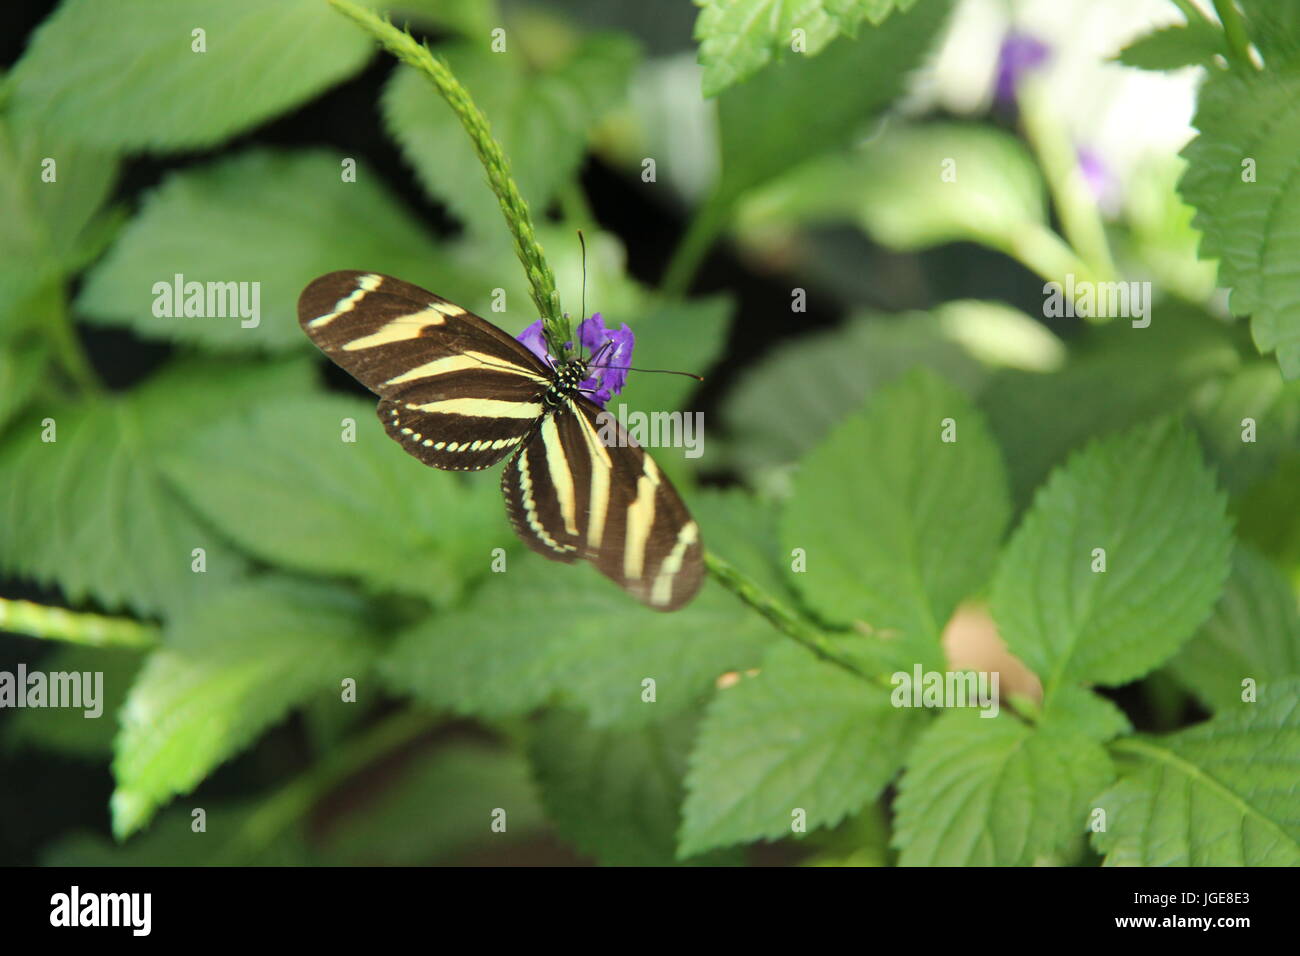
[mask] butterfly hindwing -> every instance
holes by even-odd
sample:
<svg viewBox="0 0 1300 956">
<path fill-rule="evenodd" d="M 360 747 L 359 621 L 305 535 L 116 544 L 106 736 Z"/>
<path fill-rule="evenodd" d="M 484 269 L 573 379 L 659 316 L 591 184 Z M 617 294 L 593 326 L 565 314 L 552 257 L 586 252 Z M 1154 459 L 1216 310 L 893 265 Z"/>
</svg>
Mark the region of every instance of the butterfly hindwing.
<svg viewBox="0 0 1300 956">
<path fill-rule="evenodd" d="M 557 458 L 551 437 L 556 431 L 556 415 L 547 417 L 534 435 L 516 452 L 503 471 L 501 484 L 508 516 L 517 535 L 533 550 L 551 559 L 571 563 L 584 555 L 579 535 L 578 508 L 586 506 L 585 491 L 574 482 L 572 473 L 567 470 L 562 452 Z"/>
<path fill-rule="evenodd" d="M 387 432 L 411 454 L 426 464 L 445 470 L 480 470 L 494 465 L 517 449 L 535 427 L 535 419 L 489 418 L 423 412 L 420 405 L 397 403 L 382 399 L 377 406 L 377 413 Z"/>
<path fill-rule="evenodd" d="M 576 397 L 548 419 L 511 460 L 503 473 L 502 486 L 511 520 L 518 534 L 532 549 L 552 559 L 568 562 L 584 557 L 636 598 L 658 610 L 673 610 L 687 603 L 697 592 L 703 580 L 702 544 L 698 527 L 668 479 L 612 418 L 584 398 Z"/>
<path fill-rule="evenodd" d="M 333 361 L 381 398 L 377 412 L 386 430 L 411 454 L 433 467 L 455 470 L 474 470 L 488 467 L 510 454 L 535 428 L 544 411 L 540 398 L 550 383 L 550 371 L 521 343 L 476 315 L 418 287 L 387 276 L 353 271 L 331 273 L 312 282 L 299 299 L 299 321 L 306 333 Z"/>
</svg>

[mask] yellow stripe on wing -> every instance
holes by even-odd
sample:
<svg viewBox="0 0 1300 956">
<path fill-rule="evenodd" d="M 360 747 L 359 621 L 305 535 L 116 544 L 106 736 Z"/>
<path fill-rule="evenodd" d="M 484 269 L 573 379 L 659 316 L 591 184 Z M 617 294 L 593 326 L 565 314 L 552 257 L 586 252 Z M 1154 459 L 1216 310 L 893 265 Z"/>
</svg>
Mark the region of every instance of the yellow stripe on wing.
<svg viewBox="0 0 1300 956">
<path fill-rule="evenodd" d="M 382 284 L 383 277 L 376 274 L 367 274 L 359 277 L 357 281 L 357 287 L 347 296 L 337 302 L 332 311 L 311 320 L 307 323 L 308 328 L 313 329 L 324 327 L 342 315 L 354 309 L 367 294 L 376 290 Z"/>
<path fill-rule="evenodd" d="M 548 379 L 523 366 L 508 362 L 499 357 L 476 351 L 466 351 L 461 353 L 440 357 L 413 368 L 385 382 L 386 387 L 449 373 L 487 368 L 497 369 L 523 376 L 536 383 L 544 385 L 549 384 Z"/>
<path fill-rule="evenodd" d="M 602 545 L 610 499 L 610 478 L 613 468 L 609 452 L 591 422 L 574 406 L 573 413 L 577 420 L 591 464 L 591 471 L 587 536 L 587 547 L 593 552 L 598 551 Z"/>
<path fill-rule="evenodd" d="M 372 334 L 348 342 L 342 347 L 344 351 L 356 351 L 419 338 L 427 327 L 443 325 L 446 321 L 446 316 L 435 305 L 428 308 L 393 319 Z"/>
<path fill-rule="evenodd" d="M 539 417 L 544 410 L 540 403 L 480 398 L 454 398 L 421 404 L 407 404 L 407 408 L 428 413 L 461 415 L 470 417 L 527 419 Z"/>
<path fill-rule="evenodd" d="M 661 565 L 652 587 L 650 598 L 651 603 L 658 605 L 667 605 L 671 602 L 673 580 L 681 569 L 687 550 L 699 540 L 698 525 L 692 520 L 682 526 L 672 549 Z"/>
<path fill-rule="evenodd" d="M 655 502 L 656 492 L 660 482 L 658 469 L 648 454 L 643 459 L 643 474 L 638 478 L 636 499 L 627 507 L 627 523 L 624 553 L 624 577 L 631 581 L 640 579 L 644 569 L 644 562 L 649 535 L 654 523 L 656 509 Z"/>
<path fill-rule="evenodd" d="M 544 420 L 541 427 L 541 436 L 548 473 L 555 490 L 565 526 L 566 533 L 574 537 L 578 535 L 576 520 L 576 497 L 573 475 L 564 449 L 561 442 L 557 423 L 554 415 L 548 415 Z"/>
</svg>

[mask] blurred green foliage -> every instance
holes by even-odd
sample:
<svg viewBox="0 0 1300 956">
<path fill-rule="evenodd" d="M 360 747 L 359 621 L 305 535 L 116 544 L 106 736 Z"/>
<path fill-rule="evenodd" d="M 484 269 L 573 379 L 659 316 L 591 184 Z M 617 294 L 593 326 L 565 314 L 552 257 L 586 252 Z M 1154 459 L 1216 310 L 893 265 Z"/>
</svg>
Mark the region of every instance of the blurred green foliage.
<svg viewBox="0 0 1300 956">
<path fill-rule="evenodd" d="M 365 161 L 310 141 L 273 148 L 238 139 L 366 70 L 373 44 L 322 0 L 139 0 L 124 11 L 90 0 L 62 0 L 4 81 L 0 125 L 0 571 L 70 607 L 161 622 L 162 642 L 150 650 L 61 646 L 40 667 L 104 672 L 107 715 L 25 710 L 0 723 L 5 755 L 64 754 L 113 777 L 111 828 L 75 820 L 41 854 L 46 864 L 385 864 L 524 859 L 539 846 L 610 864 L 744 863 L 743 847 L 769 840 L 814 865 L 1081 863 L 1091 847 L 1111 864 L 1300 864 L 1300 823 L 1286 800 L 1300 767 L 1300 507 L 1300 115 L 1300 22 L 1257 0 L 1242 3 L 1252 54 L 1210 19 L 1156 29 L 1115 54 L 1114 70 L 1204 69 L 1195 140 L 1131 177 L 1119 207 L 1080 203 L 1075 152 L 1043 111 L 1070 107 L 1026 94 L 1018 120 L 986 108 L 957 120 L 916 102 L 913 82 L 955 23 L 950 0 L 702 0 L 695 23 L 698 69 L 630 3 L 601 6 L 417 0 L 381 7 L 428 36 L 488 116 L 530 204 L 569 309 L 582 292 L 575 228 L 587 233 L 587 302 L 637 332 L 639 364 L 708 372 L 749 329 L 732 296 L 687 297 L 705 253 L 729 237 L 750 269 L 795 287 L 830 229 L 870 238 L 896 264 L 951 242 L 983 247 L 1043 280 L 1152 281 L 1151 323 L 1038 321 L 1006 302 L 960 299 L 893 314 L 860 297 L 861 275 L 831 278 L 850 318 L 767 351 L 718 396 L 704 459 L 656 453 L 696 513 L 707 545 L 878 680 L 865 680 L 803 650 L 716 581 L 672 616 L 645 611 L 588 568 L 553 565 L 521 549 L 504 521 L 495 478 L 426 472 L 383 435 L 366 401 L 328 390 L 293 313 L 300 288 L 330 269 L 375 269 L 433 289 L 516 333 L 536 317 L 492 195 L 454 115 L 411 68 L 394 69 L 373 109 L 409 166 L 409 182 L 459 227 L 434 234 Z M 1007 700 L 996 718 L 891 707 L 892 671 L 967 669 L 947 636 L 958 604 L 984 609 L 1043 692 Z M 625 239 L 594 222 L 579 170 L 591 154 L 667 206 L 685 202 L 691 221 L 657 289 L 627 273 Z M 260 283 L 261 322 L 157 316 L 153 285 L 185 280 Z M 108 391 L 88 360 L 78 331 L 93 326 L 171 347 L 161 368 L 122 391 Z M 681 409 L 693 400 L 686 378 L 634 376 L 624 399 L 632 410 Z M 196 150 L 135 201 L 116 198 L 119 171 L 139 159 Z M 1160 736 L 1134 735 L 1135 718 L 1156 698 L 1210 719 Z M 232 796 L 209 779 L 252 760 L 262 783 Z M 1226 310 L 1196 247 L 1233 292 Z"/>
</svg>

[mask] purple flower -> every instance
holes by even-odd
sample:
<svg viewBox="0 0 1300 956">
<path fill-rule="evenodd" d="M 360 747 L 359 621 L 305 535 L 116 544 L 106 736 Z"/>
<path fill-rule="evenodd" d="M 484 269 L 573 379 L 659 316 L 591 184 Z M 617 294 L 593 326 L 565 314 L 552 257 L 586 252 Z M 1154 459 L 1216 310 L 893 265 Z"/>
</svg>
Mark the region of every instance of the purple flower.
<svg viewBox="0 0 1300 956">
<path fill-rule="evenodd" d="M 603 407 L 612 396 L 621 392 L 625 384 L 635 342 L 632 330 L 624 323 L 620 329 L 607 328 L 600 313 L 595 313 L 578 325 L 578 341 L 588 356 L 590 375 L 579 385 L 585 395 L 597 405 Z M 542 360 L 553 367 L 559 363 L 549 354 L 543 332 L 543 322 L 538 320 L 523 331 L 517 339 Z"/>
<path fill-rule="evenodd" d="M 595 389 L 587 395 L 594 402 L 603 407 L 613 395 L 621 392 L 625 384 L 635 342 L 633 331 L 624 322 L 619 330 L 605 328 L 601 313 L 595 313 L 579 325 L 579 343 L 591 353 L 593 376 L 582 383 L 582 387 Z"/>
<path fill-rule="evenodd" d="M 995 99 L 1001 103 L 1014 103 L 1019 85 L 1024 75 L 1043 65 L 1050 58 L 1051 48 L 1033 35 L 1012 30 L 1005 35 L 1000 48 L 995 87 Z"/>
<path fill-rule="evenodd" d="M 1091 148 L 1086 146 L 1077 148 L 1076 155 L 1080 170 L 1091 193 L 1098 204 L 1104 205 L 1111 196 L 1115 187 L 1114 178 L 1109 168 L 1098 152 Z"/>
<path fill-rule="evenodd" d="M 548 353 L 543 331 L 543 323 L 540 318 L 518 335 L 516 339 L 523 344 L 540 359 L 551 366 L 555 364 L 554 360 Z"/>
</svg>

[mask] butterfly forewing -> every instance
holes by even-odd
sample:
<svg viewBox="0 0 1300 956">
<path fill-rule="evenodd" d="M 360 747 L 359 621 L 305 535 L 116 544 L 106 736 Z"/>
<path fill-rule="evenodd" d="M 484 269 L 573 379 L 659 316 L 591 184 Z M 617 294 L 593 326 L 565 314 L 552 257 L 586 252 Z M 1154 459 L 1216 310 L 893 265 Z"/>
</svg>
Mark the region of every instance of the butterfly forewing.
<svg viewBox="0 0 1300 956">
<path fill-rule="evenodd" d="M 701 586 L 703 567 L 699 530 L 680 498 L 651 458 L 590 400 L 570 392 L 574 386 L 507 333 L 462 308 L 409 283 L 378 274 L 350 271 L 331 273 L 312 282 L 299 299 L 299 324 L 322 351 L 380 398 L 377 412 L 388 433 L 415 457 L 437 468 L 457 470 L 483 469 L 514 453 L 501 478 L 508 515 L 518 535 L 534 550 L 559 562 L 586 559 L 642 602 L 660 610 L 674 610 L 689 601 Z"/>
<path fill-rule="evenodd" d="M 532 431 L 544 410 L 539 398 L 550 383 L 550 370 L 517 340 L 469 311 L 411 284 L 380 274 L 349 271 L 327 274 L 311 283 L 299 299 L 299 322 L 312 340 L 334 361 L 381 398 L 377 412 L 385 428 L 407 451 L 427 464 L 449 470 L 475 470 L 491 466 L 515 450 Z"/>
</svg>

